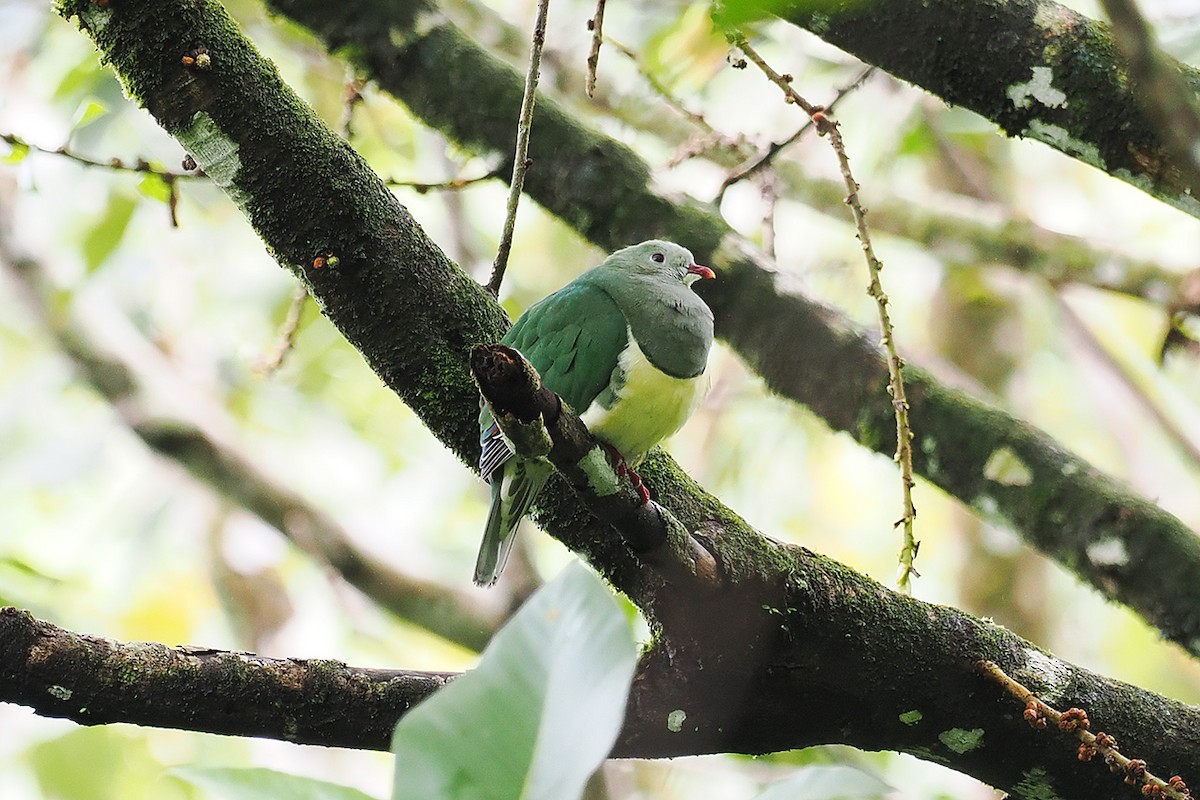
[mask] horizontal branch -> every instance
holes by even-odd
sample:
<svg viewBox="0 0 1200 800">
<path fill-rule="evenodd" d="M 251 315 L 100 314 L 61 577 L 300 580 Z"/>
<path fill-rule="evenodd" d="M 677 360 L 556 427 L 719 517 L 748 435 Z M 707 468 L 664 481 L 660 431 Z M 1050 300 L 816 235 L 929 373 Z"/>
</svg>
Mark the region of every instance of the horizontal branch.
<svg viewBox="0 0 1200 800">
<path fill-rule="evenodd" d="M 154 643 L 126 643 L 67 631 L 11 607 L 0 609 L 0 701 L 27 706 L 41 716 L 65 718 L 86 725 L 124 722 L 148 726 L 243 736 L 259 736 L 298 743 L 386 750 L 396 721 L 411 707 L 447 683 L 454 675 L 447 673 L 351 668 L 340 662 L 320 659 L 273 659 L 253 654 L 190 646 L 172 647 Z"/>
<path fill-rule="evenodd" d="M 527 177 L 526 190 L 545 207 L 606 250 L 655 236 L 686 243 L 697 257 L 721 269 L 722 280 L 700 290 L 716 316 L 717 332 L 778 393 L 808 406 L 834 428 L 848 433 L 864 445 L 891 458 L 896 445 L 884 364 L 874 339 L 838 312 L 780 283 L 776 269 L 714 214 L 695 203 L 664 197 L 650 189 L 650 168 L 625 146 L 580 126 L 552 100 L 539 100 L 539 134 L 529 153 L 538 165 Z M 912 425 L 922 433 L 913 458 L 918 473 L 984 516 L 1010 526 L 1034 547 L 1065 565 L 1104 594 L 1130 606 L 1165 635 L 1193 653 L 1200 653 L 1200 539 L 1183 523 L 1068 451 L 1034 426 L 939 383 L 931 374 L 912 364 L 908 369 Z M 350 8 L 313 0 L 270 0 L 270 5 L 314 30 L 331 50 L 353 53 L 357 65 L 426 121 L 460 143 L 484 153 L 502 155 L 509 149 L 508 132 L 488 120 L 516 112 L 523 82 L 421 0 L 405 0 L 374 12 L 384 24 L 363 28 Z M 996 461 L 1019 464 L 1015 478 L 994 472 Z M 1124 553 L 1121 559 L 1097 557 L 1096 553 Z M 446 80 L 464 89 L 445 93 Z"/>
<path fill-rule="evenodd" d="M 1200 773 L 1200 710 L 1088 672 L 1049 656 L 996 625 L 894 593 L 878 584 L 796 548 L 780 549 L 793 571 L 765 613 L 729 619 L 730 597 L 711 594 L 701 626 L 727 643 L 749 646 L 701 662 L 720 675 L 720 682 L 697 681 L 692 650 L 655 646 L 640 661 L 624 726 L 613 754 L 618 757 L 652 757 L 711 752 L 759 753 L 829 742 L 849 743 L 865 749 L 901 750 L 944 763 L 1023 797 L 1085 798 L 1119 796 L 1103 765 L 1079 763 L 1074 751 L 1028 729 L 1019 704 L 973 668 L 979 659 L 994 661 L 1049 704 L 1085 707 L 1090 717 L 1157 772 L 1190 775 Z M 356 668 L 330 660 L 278 659 L 201 647 L 121 642 L 67 631 L 12 608 L 0 609 L 0 700 L 87 725 L 119 722 L 359 749 L 387 750 L 394 725 L 411 707 L 453 678 L 451 673 Z M 779 649 L 766 665 L 757 662 L 768 644 Z M 739 592 L 745 602 L 767 596 Z"/>
</svg>

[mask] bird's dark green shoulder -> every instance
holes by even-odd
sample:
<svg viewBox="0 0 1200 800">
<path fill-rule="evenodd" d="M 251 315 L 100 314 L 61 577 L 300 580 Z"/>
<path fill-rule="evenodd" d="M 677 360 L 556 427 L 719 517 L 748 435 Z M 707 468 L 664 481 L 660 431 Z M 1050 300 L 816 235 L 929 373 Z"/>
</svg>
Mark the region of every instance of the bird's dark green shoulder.
<svg viewBox="0 0 1200 800">
<path fill-rule="evenodd" d="M 521 351 L 542 376 L 543 382 L 581 414 L 608 384 L 621 353 L 628 344 L 628 322 L 618 306 L 604 290 L 584 280 L 577 280 L 540 301 L 527 310 L 503 339 L 505 343 Z"/>
</svg>

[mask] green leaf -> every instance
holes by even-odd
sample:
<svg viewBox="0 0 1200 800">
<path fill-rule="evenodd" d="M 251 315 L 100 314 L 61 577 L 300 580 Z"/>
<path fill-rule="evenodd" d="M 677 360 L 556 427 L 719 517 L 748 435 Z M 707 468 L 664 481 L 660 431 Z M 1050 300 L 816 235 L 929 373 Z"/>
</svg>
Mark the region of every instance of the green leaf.
<svg viewBox="0 0 1200 800">
<path fill-rule="evenodd" d="M 874 775 L 854 767 L 843 765 L 823 765 L 803 768 L 791 777 L 773 784 L 757 796 L 753 800 L 878 800 L 894 789 Z"/>
<path fill-rule="evenodd" d="M 725 0 L 717 8 L 714 14 L 715 21 L 725 29 L 735 28 L 773 15 L 786 13 L 789 19 L 806 19 L 833 12 L 844 12 L 857 5 L 876 2 L 878 0 Z"/>
<path fill-rule="evenodd" d="M 62 583 L 61 579 L 48 575 L 26 561 L 14 556 L 5 555 L 0 557 L 0 568 L 8 568 L 25 576 L 52 583 Z"/>
<path fill-rule="evenodd" d="M 154 755 L 148 743 L 150 737 L 136 731 L 124 731 L 111 727 L 76 728 L 61 736 L 35 744 L 26 751 L 28 762 L 38 783 L 32 796 L 54 800 L 111 800 L 115 798 L 138 798 L 151 797 L 157 800 L 188 800 L 182 787 L 161 780 L 163 765 Z M 71 690 L 70 683 L 45 687 L 48 697 L 68 697 Z M 24 794 L 18 789 L 17 796 Z"/>
<path fill-rule="evenodd" d="M 89 94 L 96 94 L 105 82 L 111 79 L 110 74 L 98 64 L 93 52 L 90 50 L 65 74 L 52 94 L 53 99 L 62 101 L 69 100 Z"/>
<path fill-rule="evenodd" d="M 143 196 L 165 203 L 169 202 L 171 195 L 171 186 L 160 175 L 153 173 L 146 173 L 137 186 L 139 191 Z"/>
<path fill-rule="evenodd" d="M 293 775 L 262 768 L 215 768 L 187 766 L 173 769 L 168 773 L 209 792 L 223 800 L 375 800 L 371 796 L 352 788 L 306 777 Z"/>
<path fill-rule="evenodd" d="M 30 151 L 30 146 L 23 142 L 9 142 L 10 151 L 0 159 L 0 163 L 9 164 L 18 164 L 24 160 L 28 155 Z"/>
<path fill-rule="evenodd" d="M 87 270 L 90 274 L 99 268 L 114 252 L 123 238 L 137 205 L 137 198 L 124 194 L 115 194 L 110 196 L 104 215 L 87 233 L 82 244 L 82 251 L 85 258 Z"/>
<path fill-rule="evenodd" d="M 72 131 L 76 131 L 90 124 L 96 120 L 108 114 L 109 110 L 105 105 L 94 99 L 89 99 L 86 103 L 82 105 L 76 110 L 71 127 Z"/>
<path fill-rule="evenodd" d="M 462 675 L 407 714 L 397 726 L 391 750 L 397 755 L 393 800 L 451 797 L 460 800 L 572 800 L 581 796 L 586 779 L 606 759 L 620 727 L 638 654 L 626 621 L 606 587 L 584 565 L 575 562 L 553 581 L 538 591 L 492 640 L 475 669 Z"/>
<path fill-rule="evenodd" d="M 641 53 L 647 72 L 674 91 L 693 92 L 701 90 L 720 71 L 727 68 L 725 59 L 729 49 L 723 33 L 714 29 L 709 3 L 695 3 L 684 7 L 677 18 L 654 33 L 643 47 Z"/>
</svg>

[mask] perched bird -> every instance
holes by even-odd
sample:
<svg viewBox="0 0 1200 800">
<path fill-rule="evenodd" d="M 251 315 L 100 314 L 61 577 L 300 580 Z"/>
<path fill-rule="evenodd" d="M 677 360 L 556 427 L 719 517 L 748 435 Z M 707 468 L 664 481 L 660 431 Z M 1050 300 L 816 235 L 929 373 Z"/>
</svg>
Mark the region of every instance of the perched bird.
<svg viewBox="0 0 1200 800">
<path fill-rule="evenodd" d="M 716 277 L 710 268 L 696 264 L 690 251 L 669 241 L 652 240 L 617 251 L 600 264 L 528 309 L 501 341 L 520 351 L 541 375 L 544 385 L 558 394 L 579 415 L 591 432 L 633 468 L 655 444 L 676 432 L 697 407 L 707 388 L 706 364 L 713 337 L 713 313 L 690 287 L 698 279 Z M 473 578 L 477 585 L 492 585 L 499 577 L 513 544 L 516 527 L 554 470 L 545 458 L 516 458 L 485 404 L 481 414 L 481 475 L 491 483 L 491 505 Z"/>
</svg>

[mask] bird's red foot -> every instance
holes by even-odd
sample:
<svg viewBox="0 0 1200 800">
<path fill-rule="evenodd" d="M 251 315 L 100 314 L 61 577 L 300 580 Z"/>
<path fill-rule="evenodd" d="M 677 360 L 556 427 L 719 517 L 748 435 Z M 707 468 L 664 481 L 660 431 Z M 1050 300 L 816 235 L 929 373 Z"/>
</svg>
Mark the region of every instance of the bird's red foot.
<svg viewBox="0 0 1200 800">
<path fill-rule="evenodd" d="M 618 477 L 628 476 L 631 484 L 640 496 L 640 505 L 645 505 L 650 501 L 651 497 L 648 487 L 640 476 L 629 465 L 617 449 L 610 444 L 604 443 L 604 446 L 609 453 Z"/>
<path fill-rule="evenodd" d="M 640 505 L 645 505 L 650 502 L 651 496 L 648 488 L 640 476 L 631 469 L 628 470 L 631 483 L 641 498 Z"/>
</svg>

